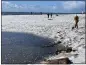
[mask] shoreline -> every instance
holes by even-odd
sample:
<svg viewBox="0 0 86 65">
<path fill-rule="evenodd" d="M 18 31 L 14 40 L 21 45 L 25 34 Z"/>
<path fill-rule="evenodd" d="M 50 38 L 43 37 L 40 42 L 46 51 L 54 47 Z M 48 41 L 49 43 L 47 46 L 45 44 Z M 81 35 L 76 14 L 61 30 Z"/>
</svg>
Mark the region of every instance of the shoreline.
<svg viewBox="0 0 86 65">
<path fill-rule="evenodd" d="M 62 15 L 56 16 L 54 15 L 52 20 L 48 20 L 47 15 L 40 15 L 42 16 L 38 15 L 40 16 L 36 15 L 35 16 L 23 15 L 14 15 L 2 16 L 2 32 L 7 32 L 9 33 L 8 38 L 7 36 L 3 37 L 3 44 L 5 39 L 6 43 L 15 43 L 13 42 L 20 43 L 25 43 L 26 41 L 28 42 L 32 42 L 33 44 L 37 42 L 38 43 L 47 44 L 49 43 L 50 45 L 50 43 L 47 38 L 50 38 L 54 40 L 53 43 L 58 43 L 56 42 L 61 41 L 61 44 L 65 45 L 66 47 L 67 45 L 77 50 L 78 54 L 79 54 L 78 57 L 74 58 L 75 57 L 70 57 L 70 58 L 73 62 L 74 63 L 81 63 L 85 61 L 85 59 L 83 59 L 85 56 L 84 52 L 85 53 L 84 49 L 85 51 L 85 41 L 84 43 L 85 37 L 85 25 L 84 27 L 85 21 L 85 15 L 79 14 L 78 13 L 79 18 L 80 16 L 79 29 L 77 29 L 71 30 L 72 25 L 73 27 L 74 22 L 73 17 L 76 15 L 74 14 L 70 15 Z M 12 36 L 9 32 L 13 32 L 13 34 Z M 52 56 L 49 58 L 53 57 L 52 58 L 55 59 L 54 57 L 55 57 L 57 56 Z M 81 59 L 80 58 L 84 60 L 79 60 L 77 59 Z M 24 49 L 27 51 L 27 50 L 25 47 Z M 23 34 L 21 33 L 19 32 L 23 32 Z M 32 35 L 33 33 L 34 35 L 34 36 Z M 44 36 L 45 38 L 45 39 L 43 38 Z M 57 45 L 56 48 L 58 48 Z M 6 57 L 4 56 L 3 56 L 4 58 Z M 14 33 L 17 32 L 19 33 Z M 43 52 L 45 51 L 44 49 Z M 23 59 L 22 62 L 24 61 Z M 44 41 L 46 42 L 43 42 Z M 15 47 L 14 48 L 15 50 Z"/>
</svg>

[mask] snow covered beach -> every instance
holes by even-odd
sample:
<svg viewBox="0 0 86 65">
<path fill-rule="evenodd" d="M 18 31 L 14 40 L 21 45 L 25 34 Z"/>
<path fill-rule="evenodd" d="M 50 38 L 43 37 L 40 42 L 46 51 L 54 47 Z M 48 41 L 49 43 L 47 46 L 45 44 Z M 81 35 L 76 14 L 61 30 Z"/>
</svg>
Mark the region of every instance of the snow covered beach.
<svg viewBox="0 0 86 65">
<path fill-rule="evenodd" d="M 32 57 L 39 56 L 35 54 L 38 53 L 35 51 L 39 50 L 41 52 L 38 54 L 42 53 L 41 56 L 45 54 L 45 55 L 49 53 L 49 51 L 53 53 L 56 51 L 56 47 L 52 49 L 52 48 L 47 49 L 47 51 L 45 52 L 46 49 L 41 49 L 37 47 L 34 50 L 32 46 L 34 45 L 34 46 L 38 45 L 36 46 L 45 45 L 52 44 L 52 42 L 56 42 L 61 41 L 61 45 L 62 44 L 66 46 L 67 45 L 73 47 L 75 49 L 77 49 L 78 57 L 71 56 L 70 59 L 71 61 L 72 59 L 73 63 L 85 63 L 85 14 L 78 14 L 79 18 L 80 18 L 79 25 L 79 29 L 75 29 L 73 30 L 71 29 L 74 24 L 74 18 L 75 14 L 67 14 L 63 15 L 58 15 L 60 16 L 53 15 L 53 16 L 52 20 L 48 20 L 47 15 L 2 15 L 2 63 L 33 63 L 28 60 L 32 61 L 34 60 L 33 64 L 34 62 L 35 64 L 35 61 Z M 48 58 L 50 59 L 55 59 L 57 55 L 54 56 L 50 57 Z M 31 52 L 35 52 L 31 55 L 25 52 L 33 53 Z M 29 57 L 30 57 L 32 58 L 30 60 Z M 26 44 L 25 46 L 23 45 Z M 21 53 L 20 51 L 21 49 Z M 31 44 L 28 44 L 29 43 Z M 14 49 L 16 50 L 13 50 Z M 39 60 L 39 57 L 38 58 Z"/>
</svg>

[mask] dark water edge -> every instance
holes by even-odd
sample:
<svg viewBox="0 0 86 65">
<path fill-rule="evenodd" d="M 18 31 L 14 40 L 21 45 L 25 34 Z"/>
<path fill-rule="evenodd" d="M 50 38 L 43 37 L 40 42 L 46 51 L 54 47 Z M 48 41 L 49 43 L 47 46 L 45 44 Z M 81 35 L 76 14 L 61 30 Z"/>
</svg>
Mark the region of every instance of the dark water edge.
<svg viewBox="0 0 86 65">
<path fill-rule="evenodd" d="M 1 15 L 37 15 L 48 14 L 52 14 L 50 13 L 55 14 L 57 15 L 58 14 L 83 14 L 81 13 L 59 13 L 47 12 L 1 12 Z"/>
<path fill-rule="evenodd" d="M 53 41 L 52 39 L 42 37 L 29 33 L 30 34 L 26 33 L 12 32 L 2 32 L 2 36 L 1 51 L 1 63 L 4 64 L 33 64 L 38 62 L 39 61 L 44 59 L 44 57 L 48 57 L 49 55 L 53 55 L 55 53 L 56 49 L 55 47 L 50 47 L 46 48 L 48 47 L 43 48 L 42 46 L 51 44 Z"/>
</svg>

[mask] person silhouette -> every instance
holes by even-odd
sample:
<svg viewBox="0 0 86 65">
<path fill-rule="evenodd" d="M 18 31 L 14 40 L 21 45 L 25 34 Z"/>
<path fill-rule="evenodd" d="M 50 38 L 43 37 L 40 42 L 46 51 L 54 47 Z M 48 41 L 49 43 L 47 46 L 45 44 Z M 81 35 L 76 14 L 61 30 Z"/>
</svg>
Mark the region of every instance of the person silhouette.
<svg viewBox="0 0 86 65">
<path fill-rule="evenodd" d="M 51 19 L 52 17 L 52 12 L 51 14 Z"/>
<path fill-rule="evenodd" d="M 74 16 L 75 24 L 75 29 L 77 26 L 77 30 L 78 28 L 79 16 L 78 18 L 77 13 L 75 17 Z"/>
<path fill-rule="evenodd" d="M 47 15 L 49 19 L 49 12 Z"/>
</svg>

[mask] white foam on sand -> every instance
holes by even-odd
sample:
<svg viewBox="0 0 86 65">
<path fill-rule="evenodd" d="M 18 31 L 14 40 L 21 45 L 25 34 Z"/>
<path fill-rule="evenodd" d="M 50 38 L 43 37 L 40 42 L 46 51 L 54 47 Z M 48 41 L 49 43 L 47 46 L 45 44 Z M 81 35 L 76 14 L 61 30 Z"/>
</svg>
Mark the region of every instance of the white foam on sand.
<svg viewBox="0 0 86 65">
<path fill-rule="evenodd" d="M 72 57 L 69 58 L 74 62 L 72 63 L 85 63 L 85 15 L 83 14 L 78 14 L 79 18 L 80 18 L 79 21 L 79 29 L 77 29 L 71 30 L 72 26 L 74 26 L 74 18 L 75 14 L 71 14 L 67 15 L 63 15 L 55 16 L 54 14 L 52 19 L 54 20 L 48 20 L 47 15 L 5 15 L 7 16 L 3 15 L 5 16 L 2 15 L 2 31 L 17 32 L 31 33 L 42 36 L 54 39 L 56 41 L 61 40 L 62 42 L 62 44 L 71 46 L 72 47 L 77 49 L 78 55 L 77 57 L 72 56 Z M 53 59 L 57 57 L 53 56 Z"/>
</svg>

